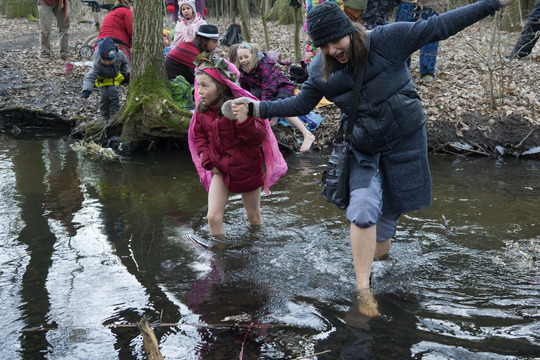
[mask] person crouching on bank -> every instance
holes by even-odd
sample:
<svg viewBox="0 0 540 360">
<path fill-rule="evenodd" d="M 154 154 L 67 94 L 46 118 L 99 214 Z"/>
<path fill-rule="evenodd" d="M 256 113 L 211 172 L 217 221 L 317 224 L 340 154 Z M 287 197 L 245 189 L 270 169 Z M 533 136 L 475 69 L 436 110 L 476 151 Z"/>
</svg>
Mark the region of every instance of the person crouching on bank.
<svg viewBox="0 0 540 360">
<path fill-rule="evenodd" d="M 107 120 L 116 114 L 120 107 L 120 84 L 129 71 L 129 63 L 127 58 L 123 52 L 117 48 L 112 38 L 108 37 L 98 42 L 98 49 L 95 51 L 92 69 L 86 74 L 83 80 L 83 87 L 82 98 L 85 103 L 90 95 L 95 84 L 100 93 L 100 106 L 101 120 Z"/>
</svg>

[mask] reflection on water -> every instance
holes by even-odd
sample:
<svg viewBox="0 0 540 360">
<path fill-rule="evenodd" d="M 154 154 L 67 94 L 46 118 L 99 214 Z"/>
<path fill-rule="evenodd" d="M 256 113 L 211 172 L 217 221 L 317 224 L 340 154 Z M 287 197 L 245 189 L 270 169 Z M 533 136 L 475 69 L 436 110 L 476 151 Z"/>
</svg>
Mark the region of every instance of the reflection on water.
<svg viewBox="0 0 540 360">
<path fill-rule="evenodd" d="M 348 237 L 348 225 L 343 213 L 321 199 L 319 180 L 326 157 L 320 154 L 288 155 L 289 171 L 262 201 L 264 225 L 252 228 L 247 221 L 240 196 L 232 196 L 225 214 L 227 237 L 220 239 L 210 237 L 205 219 L 206 195 L 187 154 L 142 155 L 116 163 L 87 158 L 70 150 L 68 138 L 25 141 L 2 138 L 0 144 L 0 303 L 2 334 L 0 345 L 0 359 L 145 359 L 141 336 L 135 327 L 118 326 L 135 323 L 143 316 L 160 326 L 154 328 L 166 359 L 237 359 L 243 347 L 243 359 L 292 359 L 315 354 L 317 359 L 532 359 L 540 355 L 539 229 L 540 191 L 540 162 L 447 157 L 431 157 L 434 188 L 433 206 L 402 217 L 389 259 L 374 263 L 373 282 L 382 317 L 367 321 L 354 309 L 355 281 Z"/>
</svg>

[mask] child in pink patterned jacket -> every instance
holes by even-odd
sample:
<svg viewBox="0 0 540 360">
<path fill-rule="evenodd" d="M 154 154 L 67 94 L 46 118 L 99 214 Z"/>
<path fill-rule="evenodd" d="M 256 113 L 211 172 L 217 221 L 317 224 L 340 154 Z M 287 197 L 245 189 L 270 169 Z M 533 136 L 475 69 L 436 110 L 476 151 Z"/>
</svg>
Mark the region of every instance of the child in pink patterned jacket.
<svg viewBox="0 0 540 360">
<path fill-rule="evenodd" d="M 175 28 L 175 33 L 173 43 L 174 46 L 182 42 L 187 42 L 192 41 L 195 37 L 195 33 L 201 25 L 206 24 L 206 21 L 196 12 L 195 1 L 193 0 L 179 0 L 180 17 Z"/>
<path fill-rule="evenodd" d="M 265 58 L 263 54 L 259 52 L 256 45 L 247 43 L 241 43 L 237 48 L 237 54 L 236 65 L 240 72 L 240 77 L 239 82 L 241 87 L 247 90 L 253 95 L 259 99 L 268 101 L 292 97 L 294 94 L 294 86 L 274 65 L 274 63 Z M 310 132 L 298 117 L 285 117 L 284 119 L 299 130 L 305 138 L 299 152 L 303 153 L 309 150 L 315 139 L 314 135 Z M 271 123 L 275 123 L 277 119 L 272 119 Z"/>
<path fill-rule="evenodd" d="M 171 13 L 171 19 L 173 23 L 176 23 L 179 19 L 179 10 L 180 6 L 178 0 L 166 0 L 166 7 L 168 12 Z M 206 20 L 207 10 L 205 2 L 205 0 L 194 0 L 195 2 L 196 12 L 200 14 L 203 19 Z"/>
</svg>

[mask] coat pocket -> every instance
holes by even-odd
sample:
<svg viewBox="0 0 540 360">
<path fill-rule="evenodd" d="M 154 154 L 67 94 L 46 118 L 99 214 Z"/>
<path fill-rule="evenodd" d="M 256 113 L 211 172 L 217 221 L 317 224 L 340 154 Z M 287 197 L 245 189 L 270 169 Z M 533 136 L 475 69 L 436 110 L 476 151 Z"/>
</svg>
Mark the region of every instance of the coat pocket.
<svg viewBox="0 0 540 360">
<path fill-rule="evenodd" d="M 384 169 L 388 175 L 391 181 L 391 186 L 394 191 L 399 192 L 404 192 L 420 188 L 426 185 L 426 176 L 429 176 L 428 164 L 424 161 L 423 151 L 419 149 L 417 150 L 412 150 L 395 154 L 389 154 L 384 161 L 386 162 Z"/>
</svg>

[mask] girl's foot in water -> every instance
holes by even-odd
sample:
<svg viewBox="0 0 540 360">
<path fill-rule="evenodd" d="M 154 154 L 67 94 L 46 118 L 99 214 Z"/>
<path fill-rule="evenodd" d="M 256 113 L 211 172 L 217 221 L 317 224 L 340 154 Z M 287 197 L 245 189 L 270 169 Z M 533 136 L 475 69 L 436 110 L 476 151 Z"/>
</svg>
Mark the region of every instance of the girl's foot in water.
<svg viewBox="0 0 540 360">
<path fill-rule="evenodd" d="M 315 140 L 315 136 L 311 133 L 309 133 L 304 136 L 304 140 L 300 150 L 301 153 L 308 152 L 306 151 L 310 150 L 311 146 Z"/>
</svg>

